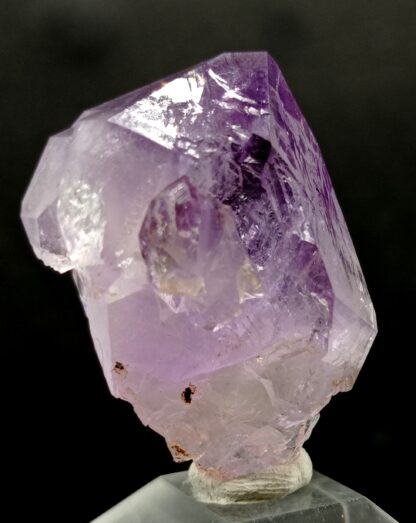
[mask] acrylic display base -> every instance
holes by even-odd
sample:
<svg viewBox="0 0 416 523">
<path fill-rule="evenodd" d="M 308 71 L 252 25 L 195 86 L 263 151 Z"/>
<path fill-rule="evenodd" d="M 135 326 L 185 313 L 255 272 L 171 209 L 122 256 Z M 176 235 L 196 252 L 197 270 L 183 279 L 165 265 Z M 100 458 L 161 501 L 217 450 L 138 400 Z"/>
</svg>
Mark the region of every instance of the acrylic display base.
<svg viewBox="0 0 416 523">
<path fill-rule="evenodd" d="M 315 472 L 311 483 L 307 486 L 283 499 L 258 503 L 223 505 L 204 504 L 197 501 L 192 497 L 187 480 L 187 471 L 161 476 L 137 491 L 94 521 L 93 523 L 251 523 L 398 523 L 394 519 L 366 498 L 350 489 L 323 475 Z"/>
</svg>

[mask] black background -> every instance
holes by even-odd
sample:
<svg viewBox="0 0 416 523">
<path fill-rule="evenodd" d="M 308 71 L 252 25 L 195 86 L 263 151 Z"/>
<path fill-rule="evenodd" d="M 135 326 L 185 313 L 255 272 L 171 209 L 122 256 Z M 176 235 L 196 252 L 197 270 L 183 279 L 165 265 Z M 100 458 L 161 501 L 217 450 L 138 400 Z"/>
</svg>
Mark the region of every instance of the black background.
<svg viewBox="0 0 416 523">
<path fill-rule="evenodd" d="M 20 201 L 48 136 L 68 126 L 81 110 L 224 51 L 266 49 L 277 59 L 320 143 L 346 216 L 378 315 L 379 335 L 352 392 L 337 396 L 325 410 L 307 446 L 317 469 L 368 496 L 400 521 L 406 521 L 402 474 L 407 468 L 413 438 L 411 392 L 414 381 L 413 329 L 415 281 L 415 178 L 416 6 L 414 0 L 346 0 L 267 0 L 155 1 L 125 0 L 16 0 L 0 2 L 1 248 L 2 355 L 3 411 L 11 417 L 2 430 L 12 440 L 3 457 L 11 459 L 12 466 L 6 477 L 19 502 L 11 505 L 19 522 L 26 511 L 43 521 L 87 522 L 157 475 L 185 468 L 173 463 L 162 438 L 140 424 L 129 405 L 110 397 L 93 350 L 86 320 L 69 274 L 61 276 L 42 266 L 32 253 L 18 218 Z"/>
</svg>

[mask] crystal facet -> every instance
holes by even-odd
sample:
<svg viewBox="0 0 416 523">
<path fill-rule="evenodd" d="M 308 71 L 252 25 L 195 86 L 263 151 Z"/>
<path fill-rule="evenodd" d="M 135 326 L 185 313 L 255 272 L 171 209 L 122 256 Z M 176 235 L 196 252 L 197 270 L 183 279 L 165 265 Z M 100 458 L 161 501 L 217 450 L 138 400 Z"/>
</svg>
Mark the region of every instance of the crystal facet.
<svg viewBox="0 0 416 523">
<path fill-rule="evenodd" d="M 61 272 L 72 269 L 89 319 L 94 343 L 112 394 L 130 401 L 141 420 L 165 437 L 176 461 L 192 459 L 204 470 L 219 470 L 225 478 L 255 472 L 293 460 L 331 396 L 352 386 L 376 334 L 376 319 L 357 258 L 317 142 L 275 61 L 265 52 L 227 53 L 83 113 L 68 130 L 50 138 L 22 204 L 22 219 L 34 250 L 46 264 Z"/>
</svg>

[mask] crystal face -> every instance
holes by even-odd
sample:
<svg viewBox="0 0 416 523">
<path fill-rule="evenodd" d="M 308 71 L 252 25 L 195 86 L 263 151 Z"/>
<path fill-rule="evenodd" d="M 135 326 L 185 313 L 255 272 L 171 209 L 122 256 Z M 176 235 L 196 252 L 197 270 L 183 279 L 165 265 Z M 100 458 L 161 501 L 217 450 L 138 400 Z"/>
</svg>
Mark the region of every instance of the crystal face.
<svg viewBox="0 0 416 523">
<path fill-rule="evenodd" d="M 50 138 L 22 204 L 22 219 L 35 253 L 46 263 L 61 273 L 72 269 L 90 324 L 93 341 L 112 394 L 130 401 L 142 421 L 164 436 L 176 460 L 194 459 L 198 466 L 231 477 L 265 469 L 294 459 L 316 422 L 320 411 L 335 393 L 351 388 L 376 334 L 375 314 L 352 243 L 319 148 L 276 62 L 265 52 L 227 53 L 83 113 L 68 130 Z"/>
</svg>

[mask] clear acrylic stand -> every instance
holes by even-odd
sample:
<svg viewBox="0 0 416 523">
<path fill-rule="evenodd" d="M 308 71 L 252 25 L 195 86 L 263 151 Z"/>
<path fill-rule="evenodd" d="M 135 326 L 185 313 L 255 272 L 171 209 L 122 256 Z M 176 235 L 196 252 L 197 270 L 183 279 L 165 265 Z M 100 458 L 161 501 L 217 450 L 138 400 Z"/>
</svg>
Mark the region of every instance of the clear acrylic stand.
<svg viewBox="0 0 416 523">
<path fill-rule="evenodd" d="M 94 521 L 94 523 L 261 523 L 398 523 L 394 519 L 365 497 L 321 474 L 315 472 L 310 484 L 283 499 L 257 503 L 221 505 L 199 503 L 192 495 L 187 479 L 187 472 L 180 472 L 159 477 L 134 493 Z"/>
</svg>

